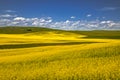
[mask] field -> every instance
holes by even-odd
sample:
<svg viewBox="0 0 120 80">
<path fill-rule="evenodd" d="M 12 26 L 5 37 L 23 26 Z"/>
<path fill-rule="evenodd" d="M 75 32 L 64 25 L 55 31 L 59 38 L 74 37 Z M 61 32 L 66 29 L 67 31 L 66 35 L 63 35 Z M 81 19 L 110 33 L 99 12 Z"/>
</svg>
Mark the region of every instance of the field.
<svg viewBox="0 0 120 80">
<path fill-rule="evenodd" d="M 105 30 L 97 31 L 67 31 L 51 29 L 44 28 L 30 27 L 1 27 L 0 30 L 0 80 L 120 80 L 120 31 L 103 31 Z"/>
</svg>

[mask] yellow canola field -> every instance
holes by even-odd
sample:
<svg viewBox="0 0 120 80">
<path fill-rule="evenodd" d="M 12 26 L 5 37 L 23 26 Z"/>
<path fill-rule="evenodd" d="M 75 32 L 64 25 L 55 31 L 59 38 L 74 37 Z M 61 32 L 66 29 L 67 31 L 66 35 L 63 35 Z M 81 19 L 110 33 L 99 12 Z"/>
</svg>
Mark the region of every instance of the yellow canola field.
<svg viewBox="0 0 120 80">
<path fill-rule="evenodd" d="M 120 40 L 118 39 L 107 39 L 87 38 L 83 38 L 86 36 L 84 35 L 71 34 L 67 35 L 63 34 L 58 34 L 50 32 L 51 33 L 43 34 L 39 34 L 37 35 L 33 33 L 23 34 L 0 34 L 0 80 L 119 80 L 120 78 Z"/>
</svg>

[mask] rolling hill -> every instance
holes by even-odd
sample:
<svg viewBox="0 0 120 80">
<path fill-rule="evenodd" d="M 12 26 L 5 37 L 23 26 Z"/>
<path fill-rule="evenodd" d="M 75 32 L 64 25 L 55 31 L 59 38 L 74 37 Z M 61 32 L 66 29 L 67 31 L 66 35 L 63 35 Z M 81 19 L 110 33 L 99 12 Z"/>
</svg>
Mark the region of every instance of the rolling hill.
<svg viewBox="0 0 120 80">
<path fill-rule="evenodd" d="M 119 80 L 120 78 L 120 48 L 120 31 L 107 31 L 103 30 L 87 31 L 68 31 L 52 29 L 39 27 L 0 27 L 0 80 Z"/>
</svg>

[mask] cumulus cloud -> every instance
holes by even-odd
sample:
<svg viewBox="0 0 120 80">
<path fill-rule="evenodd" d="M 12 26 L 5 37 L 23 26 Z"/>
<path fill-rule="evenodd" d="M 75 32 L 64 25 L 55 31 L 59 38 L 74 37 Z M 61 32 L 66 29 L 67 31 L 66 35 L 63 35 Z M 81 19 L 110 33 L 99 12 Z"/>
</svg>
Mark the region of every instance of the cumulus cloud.
<svg viewBox="0 0 120 80">
<path fill-rule="evenodd" d="M 77 18 L 74 16 L 69 17 L 72 19 L 73 19 Z"/>
<path fill-rule="evenodd" d="M 12 20 L 18 21 L 21 20 L 22 21 L 26 19 L 23 17 L 16 17 Z"/>
<path fill-rule="evenodd" d="M 54 20 L 50 17 L 34 18 L 28 18 L 22 17 L 16 16 L 18 17 L 13 17 L 9 18 L 1 17 L 0 20 L 0 26 L 36 26 L 52 28 L 58 29 L 69 30 L 93 30 L 108 29 L 119 29 L 120 31 L 120 21 L 115 21 L 117 22 L 109 20 L 104 21 L 96 20 L 92 21 L 82 20 L 71 21 L 73 20 L 59 21 L 54 22 L 56 21 L 52 21 Z M 9 17 L 11 16 L 6 16 Z"/>
<path fill-rule="evenodd" d="M 87 17 L 91 17 L 93 15 L 89 14 L 87 15 L 85 16 Z"/>
</svg>

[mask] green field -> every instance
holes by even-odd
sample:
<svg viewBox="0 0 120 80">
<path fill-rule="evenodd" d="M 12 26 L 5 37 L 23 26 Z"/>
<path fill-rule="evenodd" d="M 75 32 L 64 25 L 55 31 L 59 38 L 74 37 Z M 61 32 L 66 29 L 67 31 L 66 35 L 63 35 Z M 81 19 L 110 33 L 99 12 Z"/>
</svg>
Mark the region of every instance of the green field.
<svg viewBox="0 0 120 80">
<path fill-rule="evenodd" d="M 0 27 L 0 80 L 120 80 L 120 31 L 107 31 L 103 30 L 87 31 L 68 31 L 52 29 L 45 28 L 31 27 Z"/>
</svg>

